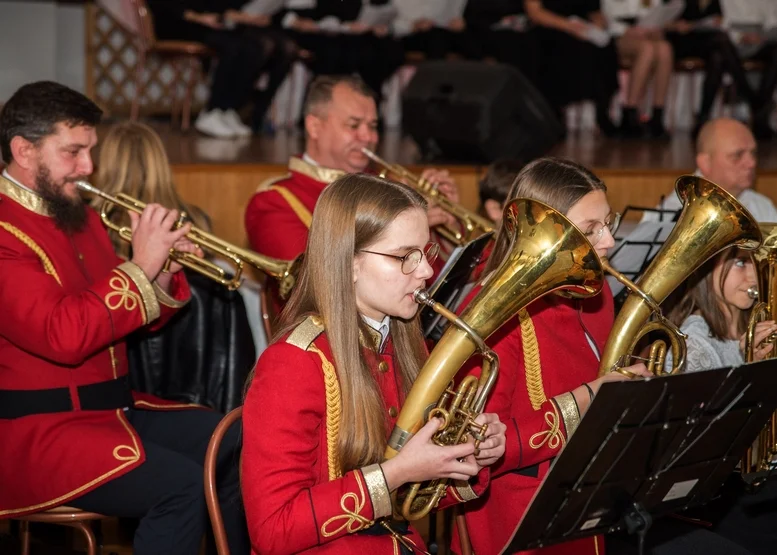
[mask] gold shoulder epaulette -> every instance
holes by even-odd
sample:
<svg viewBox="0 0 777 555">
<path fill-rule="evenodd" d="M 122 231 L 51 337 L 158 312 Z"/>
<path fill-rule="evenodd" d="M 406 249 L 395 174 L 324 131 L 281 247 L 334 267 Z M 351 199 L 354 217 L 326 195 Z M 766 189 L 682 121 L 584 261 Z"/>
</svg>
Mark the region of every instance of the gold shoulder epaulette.
<svg viewBox="0 0 777 555">
<path fill-rule="evenodd" d="M 306 350 L 320 334 L 324 332 L 324 327 L 323 322 L 319 316 L 312 315 L 303 320 L 291 333 L 286 340 L 286 343 L 293 345 L 301 349 Z"/>
<path fill-rule="evenodd" d="M 260 183 L 256 190 L 257 193 L 262 192 L 268 191 L 273 185 L 281 181 L 288 179 L 291 175 L 290 173 L 286 173 L 286 174 L 278 176 L 274 176 L 266 179 Z"/>
</svg>

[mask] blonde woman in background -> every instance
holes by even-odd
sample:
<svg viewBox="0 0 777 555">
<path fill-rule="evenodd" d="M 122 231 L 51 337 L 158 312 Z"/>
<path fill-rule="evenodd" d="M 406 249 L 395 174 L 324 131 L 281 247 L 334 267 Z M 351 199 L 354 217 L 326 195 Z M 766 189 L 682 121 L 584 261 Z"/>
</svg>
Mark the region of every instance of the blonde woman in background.
<svg viewBox="0 0 777 555">
<path fill-rule="evenodd" d="M 186 213 L 193 226 L 210 232 L 211 226 L 208 216 L 199 208 L 186 204 L 181 198 L 176 190 L 168 157 L 161 140 L 155 131 L 145 124 L 134 122 L 123 122 L 112 127 L 100 145 L 99 164 L 95 179 L 95 186 L 113 196 L 123 193 L 146 203 L 154 203 Z M 123 258 L 129 258 L 130 244 L 120 238 L 116 232 L 108 230 L 116 252 Z M 111 221 L 118 225 L 130 226 L 129 212 L 121 209 L 113 209 L 110 214 Z M 104 201 L 96 196 L 91 204 L 95 210 L 100 211 Z"/>
<path fill-rule="evenodd" d="M 211 280 L 193 272 L 186 272 L 192 291 L 192 301 L 180 317 L 162 332 L 149 336 L 133 337 L 128 340 L 131 376 L 139 390 L 154 391 L 159 395 L 207 405 L 225 412 L 239 405 L 244 379 L 267 342 L 259 308 L 259 284 L 246 279 L 238 291 L 239 297 Z M 161 139 L 153 129 L 141 123 L 123 122 L 112 127 L 102 141 L 95 181 L 96 186 L 110 195 L 126 194 L 146 204 L 154 203 L 186 213 L 193 226 L 206 231 L 211 231 L 210 220 L 204 211 L 183 201 L 176 190 L 168 157 Z M 118 255 L 129 259 L 131 245 L 109 229 L 110 238 Z M 121 226 L 130 226 L 129 216 L 126 210 L 115 208 L 109 214 L 111 221 Z M 100 211 L 104 200 L 96 198 L 91 202 L 94 208 Z"/>
</svg>

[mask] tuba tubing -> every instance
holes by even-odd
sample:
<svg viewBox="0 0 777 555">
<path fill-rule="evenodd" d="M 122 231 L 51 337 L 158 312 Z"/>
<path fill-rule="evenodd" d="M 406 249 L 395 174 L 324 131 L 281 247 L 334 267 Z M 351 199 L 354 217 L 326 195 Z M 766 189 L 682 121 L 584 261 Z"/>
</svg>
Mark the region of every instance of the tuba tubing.
<svg viewBox="0 0 777 555">
<path fill-rule="evenodd" d="M 460 369 L 475 351 L 484 347 L 482 342 L 533 301 L 549 293 L 561 290 L 577 298 L 589 297 L 599 293 L 603 286 L 603 273 L 599 257 L 584 235 L 565 217 L 550 207 L 534 200 L 516 199 L 506 205 L 504 216 L 505 231 L 512 235 L 511 249 L 499 268 L 487 278 L 479 292 L 458 319 L 463 323 L 450 326 L 435 347 L 417 377 L 399 415 L 385 451 L 385 458 L 392 458 L 425 423 L 428 416 Z M 487 391 L 473 397 L 475 407 L 482 411 Z M 458 438 L 462 435 L 441 429 L 437 434 L 446 433 Z"/>
<path fill-rule="evenodd" d="M 763 236 L 754 218 L 734 197 L 717 185 L 699 176 L 685 175 L 677 179 L 675 188 L 684 205 L 676 224 L 667 239 L 646 270 L 631 290 L 616 318 L 602 355 L 599 372 L 600 376 L 620 367 L 629 365 L 635 348 L 644 334 L 652 315 L 656 315 L 659 321 L 667 322 L 656 308 L 692 273 L 707 260 L 724 249 L 730 247 L 752 250 L 760 245 Z M 684 350 L 684 340 L 681 336 L 677 341 Z M 680 366 L 675 365 L 672 373 L 683 370 Z"/>
</svg>

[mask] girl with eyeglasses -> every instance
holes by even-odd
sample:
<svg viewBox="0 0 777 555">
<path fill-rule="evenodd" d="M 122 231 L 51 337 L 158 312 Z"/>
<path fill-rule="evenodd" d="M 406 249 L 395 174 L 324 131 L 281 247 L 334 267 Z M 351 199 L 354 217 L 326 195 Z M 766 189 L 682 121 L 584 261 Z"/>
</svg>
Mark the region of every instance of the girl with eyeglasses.
<svg viewBox="0 0 777 555">
<path fill-rule="evenodd" d="M 431 243 L 425 200 L 409 187 L 367 175 L 345 175 L 325 188 L 315 208 L 300 279 L 281 317 L 280 331 L 256 364 L 244 403 L 242 471 L 243 498 L 254 553 L 292 553 L 385 554 L 423 552 L 424 544 L 415 528 L 391 522 L 392 508 L 391 494 L 404 484 L 443 477 L 455 480 L 440 506 L 478 497 L 488 483 L 488 468 L 504 453 L 505 427 L 494 414 L 481 414 L 479 421 L 488 423 L 488 435 L 476 457 L 472 443 L 443 448 L 432 443 L 430 438 L 440 423 L 435 419 L 422 428 L 392 460 L 382 461 L 387 439 L 416 376 L 427 357 L 412 292 L 425 286 L 439 247 Z"/>
<path fill-rule="evenodd" d="M 599 358 L 611 329 L 614 316 L 612 295 L 606 284 L 603 292 L 593 298 L 574 300 L 556 295 L 547 295 L 533 302 L 499 329 L 486 343 L 500 356 L 500 374 L 486 406 L 487 412 L 495 412 L 507 426 L 505 455 L 492 467 L 489 494 L 462 507 L 474 553 L 485 555 L 499 553 L 505 548 L 554 458 L 566 444 L 603 382 L 628 379 L 623 375 L 615 372 L 598 378 Z M 530 163 L 519 173 L 507 198 L 531 198 L 545 203 L 563 214 L 584 233 L 601 258 L 615 245 L 613 237 L 620 216 L 611 212 L 604 183 L 586 168 L 571 161 L 553 158 L 541 158 Z M 584 555 L 604 554 L 603 537 L 584 539 L 535 551 L 543 553 Z M 512 237 L 503 227 L 498 233 L 484 276 L 496 269 L 508 253 Z M 641 363 L 625 369 L 637 375 L 649 375 Z M 460 376 L 481 371 L 474 363 L 462 370 Z M 459 554 L 461 549 L 457 533 L 452 548 Z M 479 290 L 478 285 L 465 302 L 465 306 Z"/>
</svg>

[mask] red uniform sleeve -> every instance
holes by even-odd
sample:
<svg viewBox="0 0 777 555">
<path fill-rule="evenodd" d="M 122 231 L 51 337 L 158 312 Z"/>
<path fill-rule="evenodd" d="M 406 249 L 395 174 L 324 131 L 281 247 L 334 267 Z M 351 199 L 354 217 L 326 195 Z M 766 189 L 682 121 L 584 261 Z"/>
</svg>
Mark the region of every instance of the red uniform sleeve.
<svg viewBox="0 0 777 555">
<path fill-rule="evenodd" d="M 5 230 L 0 230 L 0 304 L 5 312 L 0 319 L 0 334 L 13 343 L 35 355 L 61 364 L 78 365 L 89 356 L 159 317 L 161 311 L 152 285 L 138 267 L 130 262 L 124 262 L 112 270 L 108 275 L 85 290 L 70 294 L 66 293 L 52 264 Z"/>
<path fill-rule="evenodd" d="M 257 364 L 254 377 L 244 404 L 243 421 L 243 446 L 241 467 L 243 499 L 253 550 L 259 553 L 294 553 L 334 540 L 372 525 L 375 517 L 369 482 L 375 478 L 360 469 L 330 480 L 328 457 L 321 455 L 326 452 L 325 428 L 327 423 L 326 392 L 321 363 L 316 355 L 285 343 L 276 343 L 265 350 Z"/>
<path fill-rule="evenodd" d="M 292 260 L 305 251 L 308 235 L 308 228 L 300 219 L 287 202 L 277 191 L 264 191 L 255 194 L 250 201 L 245 216 L 245 223 L 246 229 L 252 249 L 261 254 L 284 260 Z"/>
<path fill-rule="evenodd" d="M 496 413 L 506 426 L 506 443 L 504 456 L 491 467 L 491 476 L 495 477 L 501 474 L 537 464 L 555 457 L 566 442 L 567 433 L 563 411 L 567 406 L 560 407 L 558 400 L 530 396 L 529 381 L 534 378 L 527 376 L 524 360 L 519 319 L 515 317 L 494 334 L 488 343 L 500 358 L 500 374 L 486 404 L 485 411 Z M 459 376 L 470 374 L 480 375 L 479 359 L 475 357 L 463 369 Z"/>
</svg>

